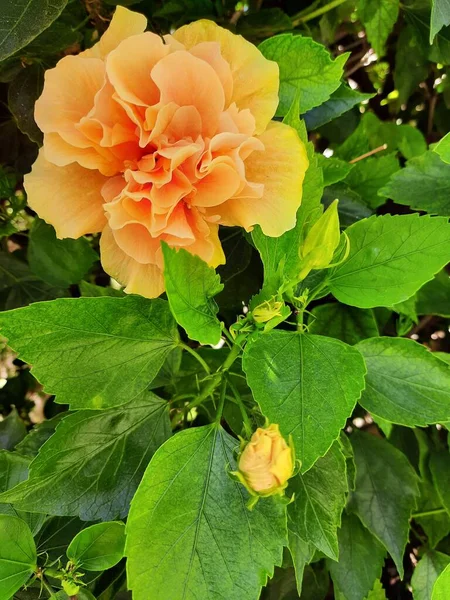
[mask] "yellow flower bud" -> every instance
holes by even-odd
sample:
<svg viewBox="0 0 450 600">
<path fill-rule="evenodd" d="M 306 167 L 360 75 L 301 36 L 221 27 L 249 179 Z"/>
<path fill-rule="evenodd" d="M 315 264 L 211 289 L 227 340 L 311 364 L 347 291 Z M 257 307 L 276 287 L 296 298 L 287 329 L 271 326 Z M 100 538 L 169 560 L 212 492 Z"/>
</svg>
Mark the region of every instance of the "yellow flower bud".
<svg viewBox="0 0 450 600">
<path fill-rule="evenodd" d="M 259 305 L 252 311 L 253 319 L 258 323 L 265 323 L 269 321 L 273 318 L 277 316 L 281 316 L 281 309 L 284 305 L 284 303 L 280 301 L 270 300 L 271 301 L 266 301 Z"/>
<path fill-rule="evenodd" d="M 300 275 L 301 280 L 305 278 L 312 269 L 322 269 L 327 267 L 331 262 L 335 251 L 339 244 L 340 236 L 340 232 L 338 210 L 338 200 L 335 200 L 312 227 L 308 233 L 304 242 L 300 250 L 300 255 L 302 259 L 302 267 Z"/>
<path fill-rule="evenodd" d="M 294 466 L 293 451 L 282 436 L 276 423 L 266 428 L 258 428 L 242 452 L 239 459 L 239 471 L 249 489 L 260 495 L 266 496 L 282 492 L 287 485 L 288 480 L 293 474 Z"/>
</svg>

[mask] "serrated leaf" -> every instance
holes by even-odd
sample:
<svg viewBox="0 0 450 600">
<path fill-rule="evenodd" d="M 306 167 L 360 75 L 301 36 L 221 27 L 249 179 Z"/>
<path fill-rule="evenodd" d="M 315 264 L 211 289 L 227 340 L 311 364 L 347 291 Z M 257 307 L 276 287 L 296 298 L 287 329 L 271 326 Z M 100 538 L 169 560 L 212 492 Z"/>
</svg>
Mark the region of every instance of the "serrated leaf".
<svg viewBox="0 0 450 600">
<path fill-rule="evenodd" d="M 385 215 L 362 220 L 349 227 L 346 231 L 350 241 L 350 255 L 344 263 L 333 270 L 328 281 L 331 292 L 341 302 L 362 308 L 372 308 L 378 306 L 390 306 L 403 301 L 411 296 L 450 260 L 450 225 L 446 218 L 434 217 L 411 215 Z"/>
<path fill-rule="evenodd" d="M 105 287 L 89 283 L 85 281 L 81 281 L 79 285 L 80 291 L 82 297 L 102 297 L 106 296 L 111 297 L 126 297 L 126 294 L 121 290 L 113 288 L 109 286 Z"/>
<path fill-rule="evenodd" d="M 367 600 L 386 600 L 386 596 L 384 588 L 383 588 L 380 580 L 376 580 L 374 587 L 372 589 L 369 593 L 366 599 Z"/>
<path fill-rule="evenodd" d="M 448 133 L 434 146 L 433 151 L 439 155 L 442 161 L 450 165 L 450 133 Z"/>
<path fill-rule="evenodd" d="M 341 227 L 347 227 L 360 220 L 372 216 L 374 211 L 367 206 L 359 194 L 343 182 L 342 182 L 325 187 L 322 198 L 322 202 L 326 208 L 335 200 L 339 200 L 338 209 L 339 218 Z"/>
<path fill-rule="evenodd" d="M 32 373 L 42 383 L 48 394 L 57 394 L 57 402 L 71 404 L 72 408 L 106 408 L 122 404 L 136 397 L 147 387 L 157 374 L 169 352 L 178 344 L 178 333 L 167 302 L 159 299 L 149 300 L 136 296 L 124 298 L 96 298 L 62 299 L 51 302 L 37 303 L 32 306 L 0 314 L 0 331 L 23 360 L 33 365 Z"/>
<path fill-rule="evenodd" d="M 61 13 L 67 3 L 67 0 L 34 0 L 3 0 L 2 5 L 2 11 L 0 17 L 0 62 L 22 48 L 48 27 Z"/>
<path fill-rule="evenodd" d="M 55 231 L 52 226 L 37 217 L 33 223 L 29 235 L 28 259 L 31 270 L 39 277 L 52 286 L 65 288 L 72 284 L 78 283 L 98 258 L 97 254 L 91 247 L 89 243 L 85 238 L 73 239 L 57 239 Z"/>
<path fill-rule="evenodd" d="M 351 346 L 327 337 L 283 331 L 274 331 L 261 335 L 247 346 L 244 351 L 243 366 L 250 388 L 264 415 L 273 423 L 278 423 L 284 437 L 292 435 L 297 455 L 302 463 L 302 472 L 306 472 L 330 447 L 351 414 L 364 386 L 365 365 L 360 353 Z"/>
<path fill-rule="evenodd" d="M 288 542 L 289 550 L 291 555 L 295 573 L 296 585 L 297 591 L 300 596 L 302 592 L 303 579 L 305 568 L 312 560 L 315 550 L 313 546 L 308 543 L 303 541 L 300 537 L 289 528 L 288 531 Z"/>
<path fill-rule="evenodd" d="M 426 211 L 431 214 L 437 214 L 443 216 L 450 216 L 450 165 L 446 163 L 433 151 L 429 151 L 408 161 L 405 168 L 393 174 L 380 191 L 380 195 L 393 200 L 397 203 L 406 205 L 416 210 Z"/>
<path fill-rule="evenodd" d="M 213 298 L 223 289 L 219 275 L 201 259 L 183 249 L 170 248 L 166 243 L 162 243 L 162 249 L 164 260 L 164 277 L 167 295 L 172 312 L 176 320 L 186 331 L 190 338 L 198 341 L 202 344 L 216 345 L 221 337 L 221 325 L 217 317 L 218 307 Z"/>
<path fill-rule="evenodd" d="M 359 0 L 358 5 L 358 15 L 366 30 L 368 39 L 379 58 L 385 55 L 385 45 L 388 37 L 393 29 L 398 17 L 399 9 L 399 0 Z"/>
<path fill-rule="evenodd" d="M 312 109 L 305 114 L 304 117 L 308 130 L 314 130 L 337 118 L 362 102 L 370 99 L 376 94 L 364 93 L 352 89 L 345 84 L 341 84 L 331 95 L 329 99 L 318 107 Z"/>
<path fill-rule="evenodd" d="M 368 207 L 375 209 L 385 203 L 385 199 L 379 195 L 380 189 L 387 184 L 392 176 L 399 171 L 400 167 L 399 162 L 395 154 L 393 153 L 378 157 L 370 157 L 359 161 L 354 164 L 353 168 L 346 178 L 345 183 L 353 190 L 359 194 Z"/>
<path fill-rule="evenodd" d="M 334 560 L 338 560 L 338 541 L 337 530 L 340 525 L 342 512 L 346 502 L 347 486 L 346 463 L 345 458 L 340 449 L 340 443 L 336 441 L 324 456 L 318 459 L 312 468 L 304 474 L 298 474 L 290 480 L 289 490 L 295 494 L 294 500 L 288 507 L 288 521 L 289 529 L 306 543 L 311 543 L 319 550 Z"/>
<path fill-rule="evenodd" d="M 339 561 L 326 560 L 335 587 L 339 590 L 342 600 L 363 600 L 372 589 L 376 580 L 380 575 L 384 563 L 385 551 L 383 547 L 361 523 L 357 516 L 344 514 L 342 518 L 342 524 L 339 533 Z"/>
<path fill-rule="evenodd" d="M 17 452 L 24 456 L 32 457 L 36 456 L 40 448 L 53 434 L 57 426 L 64 417 L 69 413 L 63 412 L 50 419 L 48 419 L 34 425 L 32 429 L 28 433 L 15 448 L 16 452 Z"/>
<path fill-rule="evenodd" d="M 268 38 L 258 46 L 265 57 L 278 63 L 280 70 L 280 99 L 276 115 L 281 116 L 286 115 L 295 99 L 296 95 L 300 92 L 301 102 L 301 111 L 306 112 L 328 100 L 330 96 L 341 84 L 341 78 L 343 74 L 343 68 L 348 57 L 348 53 L 338 56 L 334 61 L 325 47 L 309 38 L 299 35 L 284 34 Z"/>
<path fill-rule="evenodd" d="M 346 177 L 352 169 L 353 165 L 337 158 L 327 158 L 321 154 L 317 154 L 318 163 L 322 170 L 323 174 L 324 186 L 330 186 L 346 178 Z"/>
<path fill-rule="evenodd" d="M 394 74 L 393 74 L 395 86 L 399 94 L 398 100 L 399 104 L 406 104 L 412 94 L 417 88 L 419 84 L 427 78 L 428 72 L 428 65 L 425 48 L 419 42 L 414 34 L 414 30 L 410 25 L 406 25 L 402 29 L 396 45 L 395 66 Z"/>
<path fill-rule="evenodd" d="M 440 574 L 450 562 L 450 556 L 444 554 L 430 549 L 420 560 L 414 570 L 411 580 L 411 584 L 414 596 L 414 600 L 431 600 L 431 597 L 434 584 Z"/>
<path fill-rule="evenodd" d="M 111 521 L 110 522 L 98 523 L 84 529 L 77 534 L 68 546 L 66 554 L 70 561 L 77 565 L 77 568 L 84 569 L 88 571 L 103 571 L 113 567 L 123 558 L 125 545 L 125 526 L 123 522 Z"/>
<path fill-rule="evenodd" d="M 445 317 L 450 317 L 450 278 L 445 269 L 435 275 L 433 279 L 420 288 L 416 295 L 416 310 L 418 314 L 427 315 L 437 315 Z"/>
<path fill-rule="evenodd" d="M 450 516 L 450 454 L 446 451 L 432 454 L 430 458 L 430 469 L 434 486 L 437 492 L 443 506 Z"/>
<path fill-rule="evenodd" d="M 432 8 L 431 11 L 430 34 L 429 42 L 432 44 L 437 33 L 444 27 L 450 25 L 450 0 L 432 0 L 431 3 Z"/>
<path fill-rule="evenodd" d="M 161 444 L 170 436 L 171 430 L 167 412 L 167 404 L 150 393 L 127 405 L 103 411 L 80 411 L 65 418 L 57 428 L 56 432 L 42 447 L 30 466 L 29 478 L 8 492 L 0 495 L 0 502 L 11 502 L 16 509 L 44 512 L 61 516 L 79 516 L 84 520 L 107 520 L 127 516 L 130 503 L 150 458 Z"/>
<path fill-rule="evenodd" d="M 230 478 L 227 471 L 236 468 L 233 452 L 238 442 L 216 424 L 181 431 L 161 447 L 152 460 L 133 500 L 127 524 L 127 541 L 126 545 L 128 584 L 136 600 L 147 600 L 150 596 L 163 600 L 186 600 L 222 598 L 229 600 L 253 600 L 258 597 L 261 587 L 272 574 L 274 565 L 282 562 L 282 548 L 286 543 L 286 524 L 285 507 L 270 498 L 262 499 L 251 512 L 246 507 L 248 495 L 244 487 Z"/>
<path fill-rule="evenodd" d="M 354 452 L 356 468 L 356 487 L 351 499 L 351 506 L 366 527 L 380 540 L 391 555 L 395 563 L 401 578 L 403 577 L 403 555 L 409 532 L 409 521 L 419 493 L 418 483 L 419 479 L 404 454 L 395 448 L 388 442 L 372 435 L 355 431 L 350 438 Z"/>
<path fill-rule="evenodd" d="M 450 421 L 450 369 L 422 345 L 410 339 L 402 338 L 382 337 L 362 341 L 356 346 L 364 356 L 367 368 L 366 386 L 359 403 L 370 412 L 392 423 L 413 427 L 448 421 Z"/>
<path fill-rule="evenodd" d="M 10 413 L 4 419 L 0 421 L 0 449 L 9 450 L 13 450 L 18 443 L 26 436 L 27 430 L 23 421 L 20 417 L 15 407 L 13 407 Z"/>
<path fill-rule="evenodd" d="M 0 515 L 0 538 L 2 542 L 0 545 L 0 600 L 10 600 L 12 595 L 24 585 L 37 567 L 37 558 L 36 549 L 32 534 L 27 524 L 21 519 L 17 517 L 6 515 Z"/>
<path fill-rule="evenodd" d="M 447 600 L 450 587 L 450 564 L 442 572 L 437 579 L 433 587 L 432 595 L 430 600 Z"/>
<path fill-rule="evenodd" d="M 358 309 L 338 303 L 330 303 L 314 307 L 311 313 L 310 319 L 308 323 L 308 329 L 309 333 L 323 335 L 338 339 L 348 344 L 353 345 L 367 338 L 379 336 L 378 327 L 373 312 L 374 311 Z"/>
</svg>

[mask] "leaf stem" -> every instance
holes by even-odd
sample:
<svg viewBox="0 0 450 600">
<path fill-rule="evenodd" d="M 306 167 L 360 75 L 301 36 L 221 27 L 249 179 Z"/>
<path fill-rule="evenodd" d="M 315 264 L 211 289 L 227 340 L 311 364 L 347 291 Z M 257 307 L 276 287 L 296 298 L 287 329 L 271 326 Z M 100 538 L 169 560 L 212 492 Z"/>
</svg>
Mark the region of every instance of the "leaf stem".
<svg viewBox="0 0 450 600">
<path fill-rule="evenodd" d="M 349 164 L 354 164 L 359 161 L 371 156 L 377 153 L 387 149 L 388 145 L 385 143 L 380 146 L 368 152 L 349 161 Z"/>
<path fill-rule="evenodd" d="M 50 598 L 53 598 L 55 596 L 55 592 L 52 588 L 48 583 L 42 573 L 40 576 L 40 577 L 42 584 L 45 589 L 50 596 Z"/>
<path fill-rule="evenodd" d="M 411 516 L 413 519 L 431 516 L 439 514 L 446 513 L 446 509 L 442 507 L 443 508 L 438 508 L 427 511 L 426 511 L 415 513 L 414 512 Z"/>
<path fill-rule="evenodd" d="M 294 26 L 307 22 L 328 12 L 346 2 L 348 0 L 332 0 L 331 2 L 324 6 L 308 14 L 303 14 L 304 11 L 298 13 L 292 17 L 292 22 Z"/>
<path fill-rule="evenodd" d="M 249 438 L 252 434 L 252 426 L 249 418 L 243 401 L 236 387 L 228 375 L 228 384 L 239 407 L 242 415 L 244 427 L 247 435 Z"/>
<path fill-rule="evenodd" d="M 200 363 L 207 374 L 210 375 L 211 371 L 208 364 L 206 362 L 194 349 L 183 343 L 180 343 L 180 346 L 189 353 Z"/>
<path fill-rule="evenodd" d="M 225 401 L 226 393 L 228 382 L 226 377 L 223 377 L 221 384 L 220 397 L 215 420 L 217 424 L 221 424 L 220 423 L 222 416 Z"/>
</svg>

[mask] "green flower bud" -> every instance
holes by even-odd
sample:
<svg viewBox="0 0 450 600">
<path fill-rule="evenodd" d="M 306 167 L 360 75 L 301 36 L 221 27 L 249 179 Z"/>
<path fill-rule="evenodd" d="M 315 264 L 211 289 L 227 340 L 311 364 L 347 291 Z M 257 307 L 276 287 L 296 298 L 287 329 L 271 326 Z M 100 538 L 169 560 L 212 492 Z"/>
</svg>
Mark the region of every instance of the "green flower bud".
<svg viewBox="0 0 450 600">
<path fill-rule="evenodd" d="M 340 236 L 340 232 L 338 210 L 338 200 L 335 200 L 312 227 L 308 233 L 304 242 L 300 250 L 300 257 L 302 258 L 301 271 L 299 276 L 301 281 L 307 276 L 312 269 L 324 269 L 331 263 L 334 253 L 339 244 Z"/>
</svg>

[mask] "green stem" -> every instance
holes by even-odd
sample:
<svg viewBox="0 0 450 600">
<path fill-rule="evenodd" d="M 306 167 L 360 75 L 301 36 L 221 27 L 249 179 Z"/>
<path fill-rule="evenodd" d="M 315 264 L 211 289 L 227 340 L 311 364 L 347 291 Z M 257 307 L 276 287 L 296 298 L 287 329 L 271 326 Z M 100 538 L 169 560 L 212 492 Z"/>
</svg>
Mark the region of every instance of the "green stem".
<svg viewBox="0 0 450 600">
<path fill-rule="evenodd" d="M 45 579 L 43 575 L 41 575 L 40 578 L 43 586 L 50 595 L 50 598 L 52 598 L 55 596 L 55 592 Z"/>
<path fill-rule="evenodd" d="M 436 509 L 432 509 L 432 510 L 415 513 L 413 513 L 411 517 L 414 519 L 419 518 L 431 516 L 439 514 L 446 513 L 447 512 L 445 508 L 438 508 Z"/>
<path fill-rule="evenodd" d="M 210 375 L 211 371 L 208 364 L 206 362 L 194 349 L 183 343 L 180 343 L 180 346 L 189 353 L 200 363 L 207 374 Z"/>
<path fill-rule="evenodd" d="M 299 13 L 292 17 L 292 23 L 296 26 L 302 23 L 305 23 L 328 12 L 346 2 L 348 0 L 333 0 L 325 6 L 319 8 L 312 12 L 303 16 Z"/>
<path fill-rule="evenodd" d="M 216 415 L 216 419 L 215 419 L 217 424 L 220 424 L 221 419 L 225 401 L 227 385 L 227 378 L 223 377 L 221 385 L 220 395 L 219 402 Z"/>
<path fill-rule="evenodd" d="M 230 376 L 228 379 L 228 384 L 239 407 L 243 418 L 244 427 L 247 435 L 250 438 L 252 434 L 252 426 L 242 399 L 236 387 L 232 381 Z"/>
</svg>

